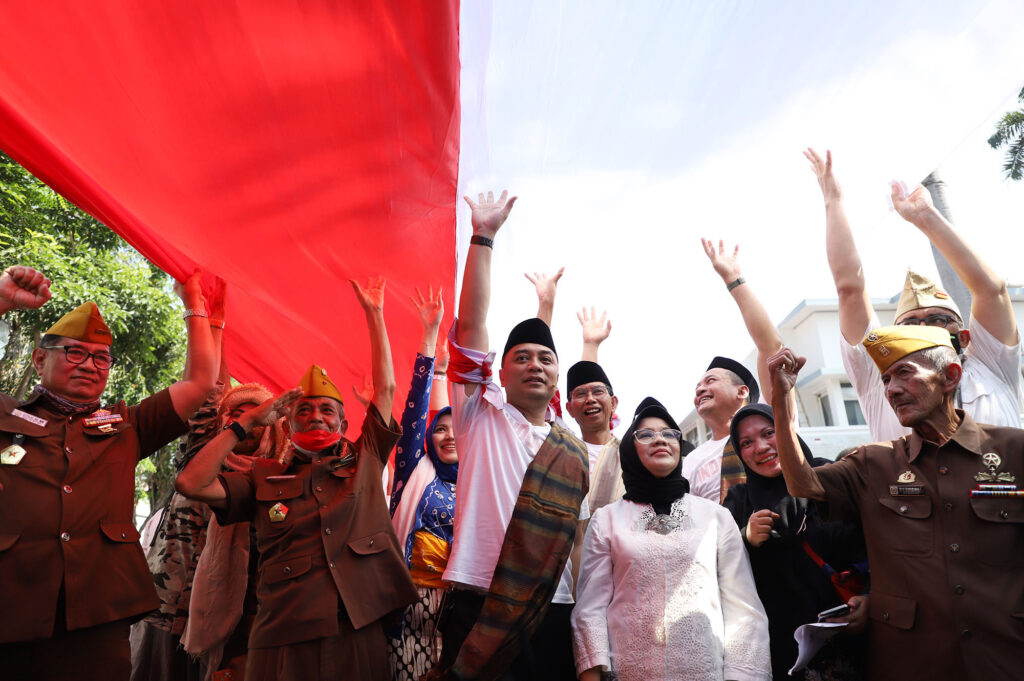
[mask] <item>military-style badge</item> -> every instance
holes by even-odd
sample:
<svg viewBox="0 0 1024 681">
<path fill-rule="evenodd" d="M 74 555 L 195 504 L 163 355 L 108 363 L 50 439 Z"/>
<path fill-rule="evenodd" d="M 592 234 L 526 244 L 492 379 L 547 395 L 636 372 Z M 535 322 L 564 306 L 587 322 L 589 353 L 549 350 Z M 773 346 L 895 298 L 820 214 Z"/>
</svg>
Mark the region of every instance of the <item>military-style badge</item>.
<svg viewBox="0 0 1024 681">
<path fill-rule="evenodd" d="M 97 427 L 104 432 L 109 432 L 113 430 L 112 425 L 123 421 L 123 416 L 118 413 L 112 413 L 108 410 L 98 409 L 83 420 L 84 427 Z"/>
<path fill-rule="evenodd" d="M 285 520 L 289 510 L 287 506 L 280 502 L 278 502 L 269 509 L 269 518 L 271 522 L 281 522 Z"/>
<path fill-rule="evenodd" d="M 897 479 L 897 483 L 904 484 L 909 484 L 915 482 L 916 478 L 915 474 L 909 470 L 901 474 Z"/>
<path fill-rule="evenodd" d="M 1015 483 L 1015 476 L 1009 472 L 998 472 L 997 470 L 1002 462 L 1001 458 L 997 453 L 991 452 L 982 455 L 982 462 L 988 470 L 977 473 L 974 477 L 975 481 L 986 483 Z"/>
<path fill-rule="evenodd" d="M 878 334 L 874 332 L 872 332 L 868 334 L 867 339 L 868 341 L 873 342 L 877 341 L 879 338 Z"/>
<path fill-rule="evenodd" d="M 26 453 L 26 450 L 18 444 L 12 444 L 0 452 L 0 464 L 5 465 L 18 465 Z"/>
</svg>

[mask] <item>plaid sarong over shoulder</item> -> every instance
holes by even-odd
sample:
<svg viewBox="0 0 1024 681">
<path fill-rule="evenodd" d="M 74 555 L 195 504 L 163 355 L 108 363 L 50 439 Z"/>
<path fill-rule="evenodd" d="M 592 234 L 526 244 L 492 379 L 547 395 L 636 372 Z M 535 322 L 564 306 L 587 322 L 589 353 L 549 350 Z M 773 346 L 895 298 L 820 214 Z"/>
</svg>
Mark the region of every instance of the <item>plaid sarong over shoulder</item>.
<svg viewBox="0 0 1024 681">
<path fill-rule="evenodd" d="M 520 653 L 521 646 L 528 641 L 547 611 L 573 546 L 582 502 L 588 491 L 588 455 L 586 446 L 569 431 L 553 423 L 551 431 L 527 470 L 507 529 L 488 593 L 477 621 L 467 637 L 447 678 L 458 679 L 497 679 Z"/>
</svg>

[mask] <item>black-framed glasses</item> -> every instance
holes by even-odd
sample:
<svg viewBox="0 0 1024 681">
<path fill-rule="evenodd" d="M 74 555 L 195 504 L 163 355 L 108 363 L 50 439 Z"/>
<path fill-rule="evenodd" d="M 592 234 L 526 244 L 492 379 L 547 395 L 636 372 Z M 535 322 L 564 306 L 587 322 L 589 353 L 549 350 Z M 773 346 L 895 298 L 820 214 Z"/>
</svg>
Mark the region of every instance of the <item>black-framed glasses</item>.
<svg viewBox="0 0 1024 681">
<path fill-rule="evenodd" d="M 80 346 L 61 345 L 57 346 L 46 346 L 42 349 L 48 350 L 55 349 L 64 349 L 65 357 L 69 363 L 77 365 L 82 364 L 91 357 L 94 365 L 98 370 L 105 371 L 110 369 L 116 362 L 116 358 L 110 354 L 105 352 L 101 352 L 91 353 Z"/>
<path fill-rule="evenodd" d="M 952 316 L 943 314 L 932 314 L 922 318 L 909 318 L 897 323 L 897 325 L 906 326 L 906 325 L 915 326 L 925 325 L 938 327 L 942 328 L 947 327 L 952 323 L 959 323 L 959 320 Z"/>
<path fill-rule="evenodd" d="M 659 436 L 668 441 L 673 441 L 680 442 L 682 438 L 682 434 L 680 430 L 668 428 L 658 431 L 650 429 L 642 429 L 635 431 L 634 438 L 637 442 L 645 444 L 651 443 Z"/>
</svg>

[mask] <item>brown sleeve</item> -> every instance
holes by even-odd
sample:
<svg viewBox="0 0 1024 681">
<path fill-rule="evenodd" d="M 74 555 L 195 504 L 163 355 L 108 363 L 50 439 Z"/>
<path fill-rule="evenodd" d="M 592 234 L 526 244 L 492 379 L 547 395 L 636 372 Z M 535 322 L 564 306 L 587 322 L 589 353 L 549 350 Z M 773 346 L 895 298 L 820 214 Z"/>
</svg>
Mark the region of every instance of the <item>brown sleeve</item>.
<svg viewBox="0 0 1024 681">
<path fill-rule="evenodd" d="M 221 509 L 214 509 L 214 513 L 220 526 L 240 522 L 251 521 L 255 510 L 255 489 L 251 474 L 247 472 L 227 472 L 218 475 L 218 480 L 223 487 L 226 495 L 226 506 Z"/>
<path fill-rule="evenodd" d="M 402 433 L 401 427 L 391 416 L 389 424 L 385 425 L 379 412 L 371 402 L 368 408 L 363 424 L 357 448 L 361 455 L 365 452 L 371 454 L 383 463 L 387 461 L 389 454 L 396 444 Z"/>
<path fill-rule="evenodd" d="M 188 428 L 187 423 L 181 420 L 174 409 L 168 388 L 144 399 L 139 404 L 123 409 L 127 420 L 136 429 L 139 443 L 139 459 L 146 458 L 168 443 L 185 434 Z"/>
<path fill-rule="evenodd" d="M 827 504 L 827 515 L 829 521 L 858 519 L 860 501 L 867 489 L 864 471 L 864 450 L 861 449 L 839 461 L 814 468 L 815 473 L 824 490 Z"/>
</svg>

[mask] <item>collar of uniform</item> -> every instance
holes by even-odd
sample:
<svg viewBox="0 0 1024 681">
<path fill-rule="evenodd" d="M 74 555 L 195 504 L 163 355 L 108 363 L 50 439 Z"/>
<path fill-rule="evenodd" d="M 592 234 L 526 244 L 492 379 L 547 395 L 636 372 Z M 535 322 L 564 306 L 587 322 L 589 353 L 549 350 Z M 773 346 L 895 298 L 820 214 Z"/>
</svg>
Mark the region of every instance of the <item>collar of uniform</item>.
<svg viewBox="0 0 1024 681">
<path fill-rule="evenodd" d="M 961 420 L 960 424 L 949 441 L 955 441 L 960 447 L 978 455 L 982 455 L 982 441 L 984 437 L 982 432 L 978 426 L 968 414 L 957 408 L 956 413 Z M 924 441 L 914 429 L 908 439 L 908 457 L 910 462 L 914 461 L 921 452 Z"/>
</svg>

